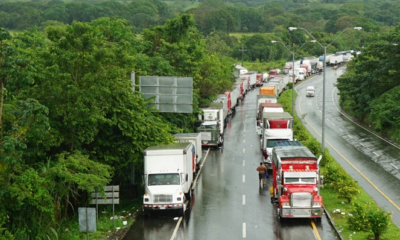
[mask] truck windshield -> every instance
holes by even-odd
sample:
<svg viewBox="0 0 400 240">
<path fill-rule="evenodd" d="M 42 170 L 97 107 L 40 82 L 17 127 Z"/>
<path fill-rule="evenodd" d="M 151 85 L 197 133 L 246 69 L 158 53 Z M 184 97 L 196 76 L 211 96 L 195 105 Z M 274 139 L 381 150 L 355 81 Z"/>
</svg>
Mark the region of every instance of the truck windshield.
<svg viewBox="0 0 400 240">
<path fill-rule="evenodd" d="M 173 173 L 169 174 L 149 174 L 148 177 L 148 186 L 161 185 L 180 185 L 180 177 L 178 173 Z"/>
<path fill-rule="evenodd" d="M 311 177 L 299 178 L 293 177 L 289 177 L 291 178 L 285 178 L 284 181 L 286 183 L 301 183 L 299 184 L 304 183 L 316 183 L 316 182 L 315 178 Z"/>
<path fill-rule="evenodd" d="M 217 126 L 215 125 L 202 125 L 201 124 L 200 129 L 217 129 Z"/>
<path fill-rule="evenodd" d="M 270 148 L 275 147 L 275 146 L 283 141 L 288 141 L 288 139 L 268 139 L 267 142 L 267 147 Z"/>
</svg>

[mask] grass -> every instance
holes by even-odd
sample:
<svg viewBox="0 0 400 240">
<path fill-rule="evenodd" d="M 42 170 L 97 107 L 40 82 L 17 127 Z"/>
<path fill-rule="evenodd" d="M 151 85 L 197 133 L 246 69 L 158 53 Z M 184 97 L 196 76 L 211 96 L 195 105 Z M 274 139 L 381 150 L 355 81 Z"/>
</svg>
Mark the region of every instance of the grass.
<svg viewBox="0 0 400 240">
<path fill-rule="evenodd" d="M 346 200 L 338 198 L 335 192 L 326 188 L 321 190 L 321 195 L 323 196 L 325 208 L 329 213 L 333 220 L 336 227 L 341 233 L 341 234 L 344 239 L 361 240 L 370 239 L 374 239 L 374 236 L 372 232 L 357 232 L 349 229 L 349 226 L 347 222 L 348 215 L 351 211 L 353 207 L 351 203 L 349 204 Z M 387 239 L 387 240 L 396 239 L 400 239 L 400 230 L 392 221 L 386 233 L 384 233 L 381 237 L 382 240 Z M 363 204 L 364 203 L 371 203 L 373 207 L 378 207 L 376 203 L 363 189 L 360 194 L 355 201 L 355 202 Z M 334 213 L 335 209 L 340 209 L 340 213 Z M 343 211 L 344 215 L 341 214 Z"/>
<path fill-rule="evenodd" d="M 99 205 L 99 214 L 98 218 L 97 231 L 89 234 L 89 239 L 96 240 L 102 240 L 106 239 L 114 233 L 118 227 L 120 229 L 117 231 L 127 230 L 130 225 L 134 223 L 136 214 L 141 213 L 142 198 L 138 198 L 133 200 L 126 200 L 120 199 L 120 204 L 116 204 L 114 211 L 115 215 L 117 216 L 114 221 L 111 219 L 113 211 L 112 209 L 112 205 Z M 79 240 L 87 238 L 86 232 L 79 232 L 78 216 L 76 216 L 75 219 L 66 222 L 60 227 L 62 234 L 59 235 L 59 239 L 72 240 Z M 124 221 L 128 221 L 126 225 L 123 224 Z M 91 205 L 90 207 L 95 207 L 95 205 Z M 69 227 L 62 227 L 67 226 Z"/>
</svg>

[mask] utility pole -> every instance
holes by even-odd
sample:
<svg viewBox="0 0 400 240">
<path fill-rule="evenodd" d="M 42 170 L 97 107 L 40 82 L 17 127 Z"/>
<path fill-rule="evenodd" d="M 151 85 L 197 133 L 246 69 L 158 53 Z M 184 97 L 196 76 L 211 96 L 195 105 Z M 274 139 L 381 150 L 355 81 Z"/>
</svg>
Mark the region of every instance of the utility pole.
<svg viewBox="0 0 400 240">
<path fill-rule="evenodd" d="M 242 54 L 242 63 L 241 64 L 243 68 L 243 52 L 246 51 L 248 51 L 242 47 L 244 46 L 241 46 L 240 52 L 241 50 Z"/>
</svg>

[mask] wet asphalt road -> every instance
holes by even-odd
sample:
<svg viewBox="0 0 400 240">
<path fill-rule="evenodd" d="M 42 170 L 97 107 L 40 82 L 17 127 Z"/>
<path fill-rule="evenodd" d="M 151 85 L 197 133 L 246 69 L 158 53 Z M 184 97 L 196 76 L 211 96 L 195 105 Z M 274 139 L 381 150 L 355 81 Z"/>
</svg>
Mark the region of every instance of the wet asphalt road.
<svg viewBox="0 0 400 240">
<path fill-rule="evenodd" d="M 346 70 L 344 66 L 335 71 L 331 68 L 328 68 L 326 74 L 326 96 L 325 104 L 326 108 L 325 115 L 325 146 L 335 158 L 346 170 L 366 191 L 381 207 L 388 211 L 392 212 L 392 218 L 396 225 L 400 227 L 400 148 L 363 128 L 341 113 L 338 102 L 339 98 L 338 93 L 338 89 L 334 86 L 337 78 Z M 322 95 L 323 74 L 313 77 L 296 86 L 296 90 L 298 94 L 296 101 L 296 112 L 310 132 L 321 142 L 322 122 Z M 314 98 L 307 98 L 305 92 L 306 87 L 310 85 L 315 86 L 316 94 Z"/>
<path fill-rule="evenodd" d="M 256 169 L 262 157 L 259 147 L 259 138 L 255 132 L 256 100 L 258 88 L 248 93 L 244 101 L 237 109 L 236 114 L 227 127 L 225 133 L 225 145 L 223 149 L 211 150 L 204 163 L 203 168 L 194 192 L 194 196 L 190 207 L 178 228 L 175 227 L 180 220 L 175 213 L 168 213 L 149 218 L 139 217 L 124 239 L 170 239 L 173 234 L 175 239 L 181 240 L 226 239 L 276 239 L 283 240 L 336 239 L 326 218 L 322 218 L 321 222 L 316 224 L 317 233 L 313 232 L 312 222 L 308 219 L 297 219 L 280 223 L 276 215 L 276 208 L 270 201 L 269 187 L 271 183 L 269 178 L 268 187 L 261 189 L 258 184 L 258 173 Z"/>
</svg>

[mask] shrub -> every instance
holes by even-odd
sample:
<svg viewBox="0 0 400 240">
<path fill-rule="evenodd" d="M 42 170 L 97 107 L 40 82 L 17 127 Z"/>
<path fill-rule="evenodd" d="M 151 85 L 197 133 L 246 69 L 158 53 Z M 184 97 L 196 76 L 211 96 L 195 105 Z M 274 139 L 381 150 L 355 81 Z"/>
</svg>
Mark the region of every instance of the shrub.
<svg viewBox="0 0 400 240">
<path fill-rule="evenodd" d="M 390 224 L 391 213 L 387 212 L 380 208 L 371 207 L 371 204 L 365 204 L 363 205 L 355 203 L 354 208 L 351 212 L 352 216 L 348 217 L 347 221 L 351 230 L 360 231 L 372 231 L 376 240 L 379 240 L 381 235 L 386 232 Z"/>
</svg>

